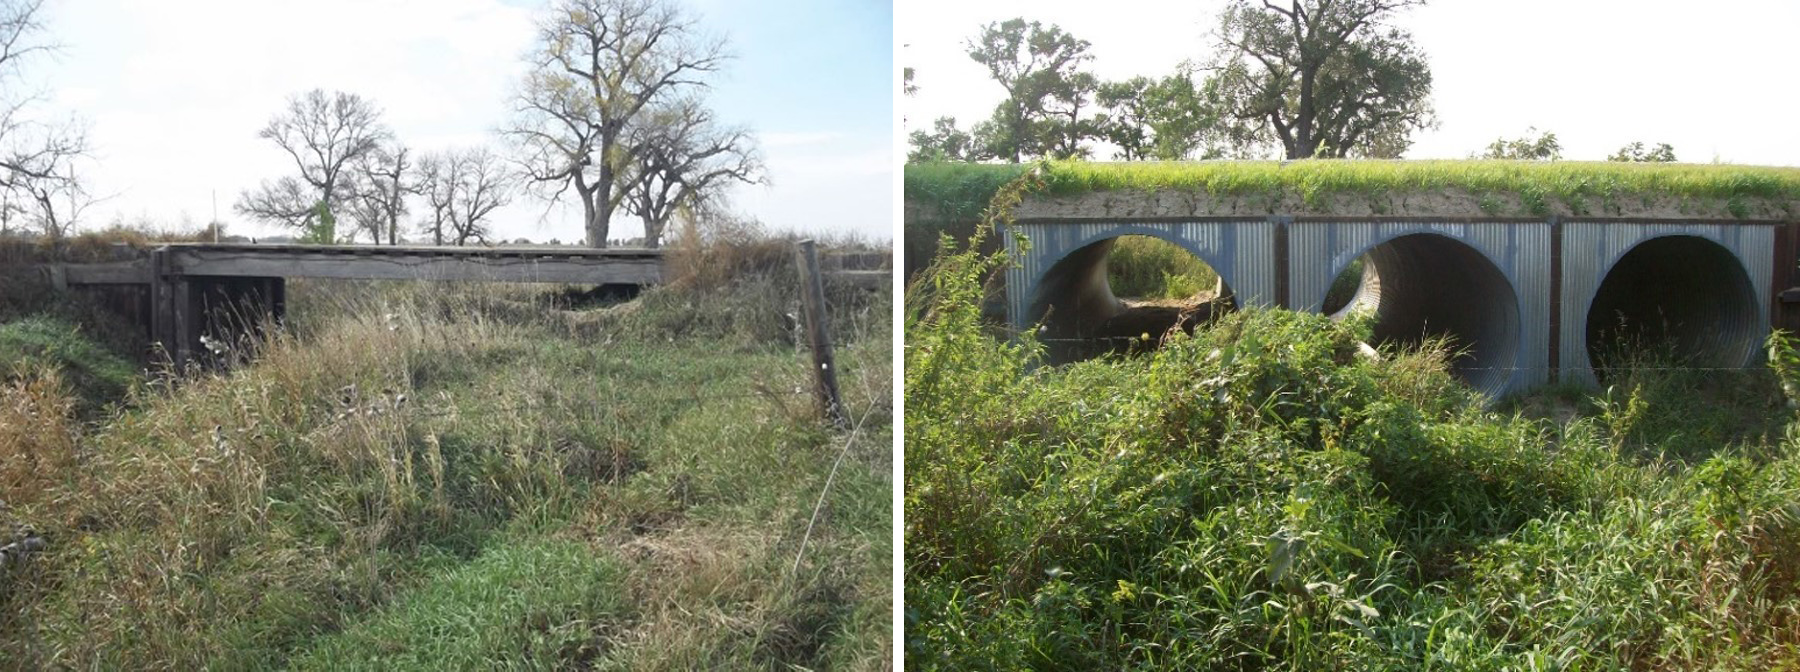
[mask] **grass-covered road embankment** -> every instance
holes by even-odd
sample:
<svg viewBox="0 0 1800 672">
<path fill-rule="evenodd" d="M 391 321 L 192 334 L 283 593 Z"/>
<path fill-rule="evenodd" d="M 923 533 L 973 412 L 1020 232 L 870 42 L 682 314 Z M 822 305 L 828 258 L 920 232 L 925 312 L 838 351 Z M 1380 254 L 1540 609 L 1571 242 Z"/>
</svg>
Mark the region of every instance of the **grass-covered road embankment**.
<svg viewBox="0 0 1800 672">
<path fill-rule="evenodd" d="M 846 404 L 863 426 L 855 435 L 827 430 L 810 406 L 807 354 L 787 341 L 781 315 L 796 298 L 793 268 L 778 263 L 760 272 L 737 271 L 651 291 L 630 304 L 565 310 L 528 291 L 493 287 L 310 285 L 291 288 L 292 333 L 275 338 L 246 366 L 165 386 L 142 387 L 112 416 L 84 423 L 71 412 L 69 374 L 37 366 L 10 371 L 0 409 L 0 523 L 31 526 L 48 546 L 0 575 L 0 668 L 163 669 L 633 669 L 782 668 L 881 669 L 890 654 L 890 323 L 888 298 L 849 290 L 832 295 Z M 846 454 L 801 555 L 816 501 L 839 454 Z M 767 258 L 792 259 L 790 247 L 778 244 Z"/>
</svg>

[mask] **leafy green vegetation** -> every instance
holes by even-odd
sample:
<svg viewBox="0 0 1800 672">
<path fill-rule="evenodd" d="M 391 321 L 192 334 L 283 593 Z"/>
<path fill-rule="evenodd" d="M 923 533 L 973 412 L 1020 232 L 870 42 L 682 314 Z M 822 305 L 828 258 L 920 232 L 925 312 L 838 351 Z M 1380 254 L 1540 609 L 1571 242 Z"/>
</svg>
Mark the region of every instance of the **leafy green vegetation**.
<svg viewBox="0 0 1800 672">
<path fill-rule="evenodd" d="M 1045 367 L 1032 339 L 994 339 L 980 316 L 981 283 L 1005 260 L 967 250 L 942 257 L 919 288 L 906 328 L 906 660 L 922 669 L 1790 669 L 1800 665 L 1800 456 L 1800 425 L 1792 411 L 1771 412 L 1781 401 L 1777 377 L 1766 369 L 1726 375 L 1637 369 L 1616 372 L 1601 395 L 1554 388 L 1496 413 L 1448 373 L 1443 343 L 1361 356 L 1370 325 L 1278 310 L 1244 310 L 1148 355 Z M 1791 390 L 1797 357 L 1779 337 L 1771 342 Z"/>
<path fill-rule="evenodd" d="M 400 595 L 374 615 L 347 630 L 324 637 L 294 664 L 295 669 L 343 670 L 412 669 L 466 669 L 506 667 L 553 669 L 560 663 L 597 656 L 589 620 L 617 618 L 623 610 L 620 599 L 624 591 L 617 561 L 575 541 L 535 538 L 520 545 L 502 544 L 469 562 L 431 577 L 426 584 Z"/>
<path fill-rule="evenodd" d="M 1130 235 L 1117 238 L 1108 257 L 1108 283 L 1116 296 L 1152 299 L 1185 299 L 1213 290 L 1218 277 L 1215 271 L 1194 255 L 1174 243 L 1148 236 Z"/>
<path fill-rule="evenodd" d="M 791 265 L 654 289 L 630 303 L 565 309 L 559 294 L 508 286 L 300 282 L 290 285 L 291 330 L 270 339 L 248 366 L 156 384 L 104 424 L 77 421 L 63 369 L 41 367 L 5 381 L 0 404 L 0 536 L 26 529 L 46 546 L 0 568 L 0 667 L 130 669 L 372 669 L 568 668 L 627 669 L 780 668 L 880 669 L 891 655 L 890 305 L 887 295 L 836 287 L 829 296 L 838 330 L 839 379 L 857 431 L 836 433 L 819 421 L 809 395 L 809 357 L 778 324 L 795 300 Z"/>
<path fill-rule="evenodd" d="M 948 236 L 956 240 L 968 240 L 974 237 L 976 224 L 992 198 L 1003 186 L 1015 180 L 1026 171 L 1027 166 L 959 163 L 907 164 L 903 172 L 904 192 L 909 205 L 902 231 L 902 247 L 907 263 L 906 272 L 909 277 L 936 256 L 941 236 Z M 998 238 L 988 237 L 984 239 L 997 243 Z M 912 210 L 915 205 L 923 211 Z"/>
<path fill-rule="evenodd" d="M 1156 162 L 1053 162 L 1040 164 L 1045 192 L 1056 196 L 1102 191 L 1175 189 L 1201 191 L 1217 196 L 1254 196 L 1259 202 L 1280 203 L 1289 198 L 1316 210 L 1329 211 L 1334 197 L 1436 193 L 1456 189 L 1487 200 L 1506 195 L 1520 202 L 1519 211 L 1501 211 L 1498 199 L 1490 201 L 1497 216 L 1544 215 L 1558 205 L 1574 213 L 1600 214 L 1648 199 L 1697 204 L 1715 203 L 1735 217 L 1746 217 L 1765 211 L 1791 215 L 1794 201 L 1800 200 L 1800 168 L 1652 163 L 1494 161 L 1310 161 Z M 905 167 L 907 200 L 967 216 L 980 211 L 982 189 L 988 194 L 1021 172 L 1020 166 L 927 164 Z"/>
</svg>

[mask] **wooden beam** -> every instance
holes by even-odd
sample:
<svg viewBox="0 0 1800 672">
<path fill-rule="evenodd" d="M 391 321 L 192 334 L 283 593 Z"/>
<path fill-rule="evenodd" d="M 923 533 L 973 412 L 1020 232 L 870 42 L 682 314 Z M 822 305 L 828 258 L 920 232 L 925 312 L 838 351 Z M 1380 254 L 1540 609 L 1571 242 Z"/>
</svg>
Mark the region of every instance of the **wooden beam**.
<svg viewBox="0 0 1800 672">
<path fill-rule="evenodd" d="M 172 291 L 167 274 L 168 254 L 166 250 L 157 250 L 152 252 L 150 267 L 150 340 L 153 348 L 161 348 L 163 354 L 173 360 L 175 353 L 174 320 L 175 310 Z"/>
<path fill-rule="evenodd" d="M 625 254 L 616 256 L 593 254 L 551 256 L 468 254 L 429 252 L 383 252 L 364 254 L 303 250 L 215 249 L 170 247 L 170 253 L 175 272 L 183 275 L 237 277 L 309 277 L 354 279 L 519 282 L 586 284 L 658 284 L 662 278 L 663 266 L 660 255 Z"/>
<path fill-rule="evenodd" d="M 60 269 L 69 285 L 138 284 L 151 284 L 151 270 L 144 260 L 137 261 L 81 264 L 60 264 L 51 266 L 52 269 Z"/>
<path fill-rule="evenodd" d="M 887 270 L 837 270 L 824 272 L 825 281 L 829 284 L 843 284 L 866 289 L 885 289 L 891 286 L 891 272 Z"/>
</svg>

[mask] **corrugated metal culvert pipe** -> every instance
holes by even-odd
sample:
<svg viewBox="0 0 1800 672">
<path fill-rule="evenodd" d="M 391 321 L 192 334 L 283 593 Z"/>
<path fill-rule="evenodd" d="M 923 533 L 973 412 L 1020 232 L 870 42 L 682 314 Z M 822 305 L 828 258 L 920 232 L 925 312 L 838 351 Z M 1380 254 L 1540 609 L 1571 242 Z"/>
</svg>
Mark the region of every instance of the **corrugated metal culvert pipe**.
<svg viewBox="0 0 1800 672">
<path fill-rule="evenodd" d="M 1379 343 L 1415 344 L 1427 337 L 1446 336 L 1463 355 L 1452 362 L 1453 372 L 1474 387 L 1493 398 L 1503 394 L 1516 366 L 1520 334 L 1519 302 L 1511 282 L 1485 256 L 1465 243 L 1436 234 L 1403 235 L 1371 248 L 1363 257 L 1363 278 L 1357 293 L 1336 316 L 1362 310 L 1374 314 L 1373 337 Z"/>
<path fill-rule="evenodd" d="M 1113 293 L 1107 278 L 1107 260 L 1118 238 L 1112 238 L 1087 245 L 1070 253 L 1047 270 L 1038 285 L 1025 324 L 1044 324 L 1040 336 L 1047 339 L 1066 339 L 1087 337 L 1091 329 L 1124 310 L 1124 305 Z"/>
<path fill-rule="evenodd" d="M 1756 293 L 1742 265 L 1732 252 L 1707 238 L 1677 235 L 1652 238 L 1637 245 L 1618 259 L 1605 276 L 1587 311 L 1586 345 L 1597 376 L 1604 377 L 1609 362 L 1616 365 L 1621 354 L 1646 348 L 1671 348 L 1682 365 L 1708 367 L 1744 367 L 1754 359 L 1762 342 Z"/>
<path fill-rule="evenodd" d="M 1116 295 L 1109 279 L 1109 261 L 1120 237 L 1096 241 L 1074 250 L 1053 264 L 1039 281 L 1028 310 L 1028 324 L 1042 324 L 1037 336 L 1045 342 L 1049 361 L 1059 363 L 1085 359 L 1108 353 L 1143 352 L 1160 346 L 1162 336 L 1175 328 L 1189 333 L 1221 312 L 1233 309 L 1237 305 L 1228 285 L 1219 279 L 1211 291 L 1204 290 L 1194 296 L 1177 299 L 1134 300 L 1129 302 Z M 1201 264 L 1206 263 L 1185 250 L 1181 252 Z"/>
</svg>

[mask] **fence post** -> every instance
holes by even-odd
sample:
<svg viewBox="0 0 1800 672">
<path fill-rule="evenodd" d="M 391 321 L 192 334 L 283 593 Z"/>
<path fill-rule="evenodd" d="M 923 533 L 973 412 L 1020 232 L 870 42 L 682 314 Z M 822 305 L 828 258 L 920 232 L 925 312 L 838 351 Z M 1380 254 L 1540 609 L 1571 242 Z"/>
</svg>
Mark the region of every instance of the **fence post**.
<svg viewBox="0 0 1800 672">
<path fill-rule="evenodd" d="M 799 241 L 797 251 L 797 268 L 800 276 L 803 316 L 805 320 L 812 357 L 815 382 L 815 394 L 823 415 L 836 427 L 843 428 L 849 424 L 840 399 L 836 376 L 836 365 L 828 330 L 822 278 L 819 266 L 815 241 L 808 239 Z"/>
</svg>

